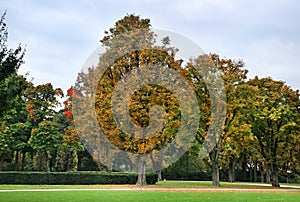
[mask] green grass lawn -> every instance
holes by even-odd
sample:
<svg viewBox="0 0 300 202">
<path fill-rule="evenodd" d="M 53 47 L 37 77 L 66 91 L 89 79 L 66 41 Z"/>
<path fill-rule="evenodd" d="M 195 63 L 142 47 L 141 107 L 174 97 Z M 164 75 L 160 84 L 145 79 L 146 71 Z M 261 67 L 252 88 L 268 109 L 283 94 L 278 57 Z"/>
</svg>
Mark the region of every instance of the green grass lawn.
<svg viewBox="0 0 300 202">
<path fill-rule="evenodd" d="M 0 190 L 14 190 L 11 192 L 0 192 L 0 202 L 37 201 L 87 201 L 91 202 L 96 201 L 107 201 L 111 202 L 118 201 L 173 201 L 223 201 L 243 201 L 247 202 L 256 201 L 266 202 L 277 201 L 287 202 L 300 201 L 300 189 L 293 189 L 292 191 L 282 192 L 278 192 L 275 190 L 270 192 L 271 186 L 264 184 L 259 185 L 254 184 L 236 183 L 221 183 L 222 188 L 250 188 L 255 190 L 252 192 L 245 191 L 241 192 L 234 191 L 228 192 L 218 191 L 208 192 L 180 191 L 180 192 L 172 190 L 172 188 L 213 188 L 210 182 L 198 182 L 176 181 L 163 181 L 153 185 L 146 186 L 145 188 L 169 188 L 171 191 L 165 190 L 162 191 L 146 190 L 74 190 L 76 189 L 90 189 L 120 187 L 118 188 L 131 187 L 136 187 L 132 185 L 0 185 Z M 254 191 L 259 188 L 259 189 L 266 188 L 270 191 L 262 192 Z M 73 190 L 63 190 L 58 191 L 53 189 L 75 189 Z M 43 189 L 50 189 L 46 191 L 40 191 Z M 19 190 L 31 190 L 25 192 Z"/>
<path fill-rule="evenodd" d="M 0 190 L 15 189 L 70 189 L 75 188 L 79 189 L 92 188 L 90 189 L 96 188 L 94 189 L 101 188 L 107 188 L 113 186 L 111 185 L 1 185 L 0 183 Z M 149 185 L 145 187 L 151 187 L 151 188 L 155 187 L 160 188 L 215 188 L 210 184 L 213 184 L 209 181 L 161 181 L 153 185 Z M 217 187 L 220 188 L 233 188 L 262 189 L 260 188 L 269 189 L 273 189 L 270 184 L 260 183 L 238 183 L 221 182 L 221 187 Z M 296 186 L 300 187 L 300 184 L 280 184 L 283 185 Z M 124 187 L 133 186 L 135 185 L 113 185 L 115 186 Z"/>
<path fill-rule="evenodd" d="M 100 190 L 94 191 L 87 190 L 85 191 L 63 191 L 55 192 L 57 191 L 39 192 L 5 192 L 0 193 L 0 201 L 11 202 L 20 202 L 29 201 L 33 202 L 44 201 L 49 201 L 66 202 L 68 201 L 77 202 L 90 201 L 88 202 L 99 201 L 107 201 L 111 202 L 118 201 L 152 201 L 150 202 L 159 201 L 207 201 L 222 202 L 229 201 L 227 202 L 244 201 L 250 202 L 253 201 L 267 201 L 296 202 L 300 202 L 300 194 L 292 193 L 275 193 L 231 192 L 227 193 L 223 192 L 167 192 L 145 191 L 98 191 Z"/>
</svg>

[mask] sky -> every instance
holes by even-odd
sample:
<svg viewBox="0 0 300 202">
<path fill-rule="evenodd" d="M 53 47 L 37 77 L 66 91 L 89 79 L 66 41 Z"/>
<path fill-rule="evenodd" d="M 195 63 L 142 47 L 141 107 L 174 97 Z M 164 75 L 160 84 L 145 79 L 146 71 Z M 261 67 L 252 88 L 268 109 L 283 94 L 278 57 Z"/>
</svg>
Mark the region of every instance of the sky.
<svg viewBox="0 0 300 202">
<path fill-rule="evenodd" d="M 166 30 L 180 34 L 193 41 L 206 53 L 218 53 L 222 58 L 239 59 L 245 61 L 245 67 L 249 70 L 248 78 L 252 78 L 257 74 L 260 78 L 269 76 L 276 80 L 281 80 L 294 89 L 300 89 L 300 68 L 299 64 L 300 54 L 300 0 L 254 0 L 250 1 L 238 0 L 124 0 L 51 0 L 47 1 L 33 0 L 0 0 L 0 14 L 7 10 L 6 20 L 9 34 L 8 44 L 10 48 L 15 48 L 19 43 L 26 48 L 25 64 L 20 67 L 19 74 L 30 73 L 27 77 L 37 85 L 51 82 L 55 88 L 60 87 L 65 91 L 74 84 L 78 73 L 89 56 L 100 44 L 99 40 L 104 36 L 104 31 L 114 26 L 115 22 L 128 14 L 134 14 L 139 15 L 143 18 L 150 18 L 153 28 Z"/>
</svg>

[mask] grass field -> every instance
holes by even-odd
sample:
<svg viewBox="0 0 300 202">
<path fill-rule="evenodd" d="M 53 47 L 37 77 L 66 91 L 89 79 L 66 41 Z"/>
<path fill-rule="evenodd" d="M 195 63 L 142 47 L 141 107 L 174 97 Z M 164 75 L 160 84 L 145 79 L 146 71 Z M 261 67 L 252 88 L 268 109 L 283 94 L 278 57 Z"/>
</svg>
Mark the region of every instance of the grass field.
<svg viewBox="0 0 300 202">
<path fill-rule="evenodd" d="M 267 201 L 296 202 L 300 202 L 300 194 L 290 193 L 250 193 L 246 192 L 238 193 L 231 192 L 227 193 L 223 192 L 172 192 L 146 191 L 110 191 L 98 190 L 96 191 L 73 191 L 31 192 L 10 192 L 0 193 L 0 201 L 10 202 L 27 201 L 35 202 L 42 201 L 49 201 L 66 202 L 68 201 L 77 202 L 90 201 L 88 202 L 101 201 L 108 201 L 112 202 L 119 201 L 178 201 L 208 201 L 223 202 L 228 201 L 232 202 L 237 201 L 245 201 L 249 202 L 254 201 Z"/>
<path fill-rule="evenodd" d="M 77 185 L 73 186 L 69 185 L 0 185 L 0 201 L 7 202 L 30 201 L 34 202 L 39 201 L 71 201 L 75 202 L 80 201 L 87 201 L 91 202 L 96 201 L 107 201 L 111 202 L 118 201 L 173 201 L 171 202 L 180 201 L 244 201 L 250 202 L 253 201 L 269 202 L 273 201 L 292 202 L 296 202 L 300 201 L 300 189 L 295 187 L 294 189 L 273 189 L 269 186 L 265 184 L 227 183 L 222 183 L 222 189 L 214 189 L 211 185 L 210 187 L 211 182 L 193 182 L 169 181 L 156 183 L 158 185 L 150 185 L 142 188 L 138 188 L 132 185 Z"/>
</svg>

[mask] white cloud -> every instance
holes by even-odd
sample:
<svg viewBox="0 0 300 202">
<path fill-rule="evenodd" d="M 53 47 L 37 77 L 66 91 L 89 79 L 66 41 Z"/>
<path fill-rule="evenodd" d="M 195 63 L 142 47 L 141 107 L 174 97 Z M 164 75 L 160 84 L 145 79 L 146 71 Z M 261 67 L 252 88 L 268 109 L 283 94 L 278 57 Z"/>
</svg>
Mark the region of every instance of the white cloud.
<svg viewBox="0 0 300 202">
<path fill-rule="evenodd" d="M 174 11 L 179 13 L 189 19 L 200 19 L 204 17 L 212 17 L 221 13 L 226 13 L 231 12 L 235 9 L 237 5 L 236 1 L 228 0 L 188 0 L 184 1 L 177 0 L 170 2 L 170 6 L 174 9 Z"/>
<path fill-rule="evenodd" d="M 274 79 L 279 80 L 286 81 L 286 83 L 294 88 L 300 89 L 299 77 L 300 77 L 299 73 L 300 67 L 297 60 L 298 60 L 300 53 L 300 47 L 292 41 L 283 40 L 278 38 L 270 38 L 262 41 L 258 41 L 257 43 L 250 44 L 245 51 L 246 52 L 247 64 L 249 67 L 251 76 L 258 75 L 265 77 L 270 76 Z"/>
</svg>

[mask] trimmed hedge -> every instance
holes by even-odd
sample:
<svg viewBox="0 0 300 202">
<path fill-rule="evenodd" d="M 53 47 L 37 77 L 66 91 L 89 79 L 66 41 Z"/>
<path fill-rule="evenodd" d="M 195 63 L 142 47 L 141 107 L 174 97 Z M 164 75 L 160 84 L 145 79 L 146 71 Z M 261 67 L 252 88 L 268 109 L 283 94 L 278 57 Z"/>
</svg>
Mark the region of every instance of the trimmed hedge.
<svg viewBox="0 0 300 202">
<path fill-rule="evenodd" d="M 137 174 L 128 173 L 108 172 L 0 172 L 0 184 L 30 184 L 34 185 L 47 184 L 51 185 L 52 184 L 60 185 L 63 184 L 67 185 L 84 184 L 135 184 L 137 181 Z M 157 181 L 157 174 L 146 174 L 146 180 L 147 184 L 155 184 Z"/>
</svg>

